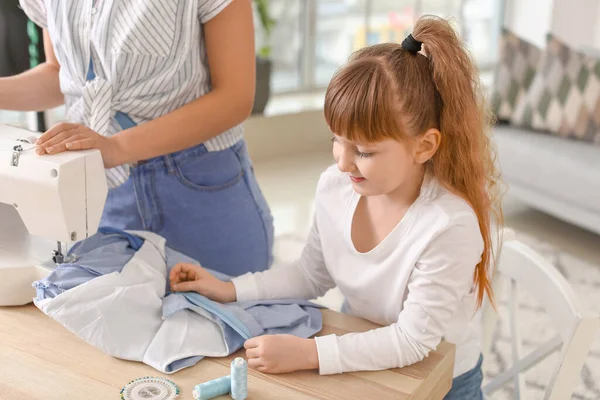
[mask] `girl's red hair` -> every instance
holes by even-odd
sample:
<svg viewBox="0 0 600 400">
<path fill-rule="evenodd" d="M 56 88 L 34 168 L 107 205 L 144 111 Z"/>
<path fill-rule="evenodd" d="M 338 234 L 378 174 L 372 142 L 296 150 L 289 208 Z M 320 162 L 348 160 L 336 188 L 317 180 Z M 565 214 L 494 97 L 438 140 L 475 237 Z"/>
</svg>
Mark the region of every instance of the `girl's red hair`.
<svg viewBox="0 0 600 400">
<path fill-rule="evenodd" d="M 484 249 L 480 263 L 476 266 L 474 281 L 478 289 L 478 305 L 480 306 L 486 293 L 492 300 L 492 291 L 489 272 L 494 260 L 492 237 L 492 217 L 496 218 L 498 228 L 502 227 L 502 214 L 499 189 L 500 177 L 495 165 L 495 153 L 489 135 L 493 122 L 475 66 L 455 31 L 447 21 L 434 16 L 425 16 L 417 21 L 412 36 L 423 45 L 423 53 L 411 53 L 395 43 L 379 44 L 362 49 L 352 55 L 349 61 L 333 78 L 327 90 L 325 102 L 325 117 L 332 131 L 351 140 L 373 142 L 388 138 L 399 140 L 417 136 L 432 128 L 441 131 L 441 140 L 438 150 L 430 162 L 432 170 L 441 184 L 468 201 L 477 216 L 484 241 Z"/>
</svg>

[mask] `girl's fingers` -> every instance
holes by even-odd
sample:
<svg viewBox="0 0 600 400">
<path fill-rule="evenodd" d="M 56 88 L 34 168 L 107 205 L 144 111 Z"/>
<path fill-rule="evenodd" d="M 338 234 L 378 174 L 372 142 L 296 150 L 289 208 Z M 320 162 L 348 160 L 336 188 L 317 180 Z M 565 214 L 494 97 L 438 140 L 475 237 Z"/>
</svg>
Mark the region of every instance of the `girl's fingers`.
<svg viewBox="0 0 600 400">
<path fill-rule="evenodd" d="M 182 281 L 186 281 L 188 280 L 188 276 L 187 272 L 181 271 L 179 274 L 179 280 Z"/>
<path fill-rule="evenodd" d="M 264 367 L 261 360 L 258 358 L 249 358 L 248 360 L 248 364 L 249 368 L 260 370 L 260 368 L 264 368 Z"/>
<path fill-rule="evenodd" d="M 185 282 L 180 282 L 173 285 L 174 290 L 178 292 L 192 292 L 196 291 L 197 287 L 197 285 L 195 281 L 183 281 Z"/>
<path fill-rule="evenodd" d="M 260 351 L 258 347 L 254 347 L 256 348 L 250 348 L 246 350 L 246 355 L 248 359 L 257 358 L 259 358 L 259 355 Z"/>
</svg>

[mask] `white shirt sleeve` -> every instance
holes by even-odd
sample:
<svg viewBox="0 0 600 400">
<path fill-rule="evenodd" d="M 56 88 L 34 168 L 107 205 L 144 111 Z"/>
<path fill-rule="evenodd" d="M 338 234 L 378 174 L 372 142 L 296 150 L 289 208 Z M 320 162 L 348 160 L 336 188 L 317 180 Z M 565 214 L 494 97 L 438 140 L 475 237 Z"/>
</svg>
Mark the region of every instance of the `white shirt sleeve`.
<svg viewBox="0 0 600 400">
<path fill-rule="evenodd" d="M 42 28 L 47 28 L 47 13 L 45 5 L 43 0 L 20 0 L 20 5 L 23 10 L 29 19 Z"/>
<path fill-rule="evenodd" d="M 206 23 L 217 15 L 229 5 L 233 0 L 199 0 L 198 9 L 198 17 L 201 23 Z"/>
<path fill-rule="evenodd" d="M 362 333 L 352 333 L 341 336 L 331 335 L 316 338 L 321 375 L 356 371 L 378 370 L 403 367 L 420 361 L 438 346 L 464 298 L 476 296 L 472 291 L 475 267 L 480 262 L 483 249 L 483 240 L 474 214 L 464 215 L 457 218 L 443 231 L 429 243 L 415 266 L 408 283 L 408 296 L 395 324 Z"/>
<path fill-rule="evenodd" d="M 300 258 L 290 265 L 276 267 L 264 272 L 243 275 L 231 280 L 234 284 L 238 301 L 245 301 L 286 298 L 307 299 L 313 299 L 324 295 L 329 289 L 334 288 L 335 284 L 326 267 L 322 251 L 316 217 Z"/>
</svg>

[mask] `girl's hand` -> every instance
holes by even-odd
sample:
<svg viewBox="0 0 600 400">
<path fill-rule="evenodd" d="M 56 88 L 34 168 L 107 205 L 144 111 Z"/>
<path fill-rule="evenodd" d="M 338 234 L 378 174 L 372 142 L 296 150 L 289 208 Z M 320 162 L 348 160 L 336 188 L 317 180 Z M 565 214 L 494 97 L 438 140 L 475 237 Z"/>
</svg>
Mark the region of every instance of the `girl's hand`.
<svg viewBox="0 0 600 400">
<path fill-rule="evenodd" d="M 66 123 L 61 123 L 54 126 L 43 134 L 36 142 L 38 154 L 55 154 L 67 151 L 98 149 L 102 154 L 105 168 L 112 168 L 122 164 L 124 159 L 123 152 L 118 145 L 116 141 L 101 135 L 94 131 L 82 125 Z"/>
<path fill-rule="evenodd" d="M 305 339 L 290 335 L 266 335 L 253 338 L 246 341 L 244 345 L 249 367 L 253 368 L 261 372 L 270 373 L 286 373 L 300 370 L 319 369 L 319 364 L 316 343 L 314 339 Z"/>
<path fill-rule="evenodd" d="M 236 301 L 236 296 L 235 287 L 232 282 L 225 282 L 216 278 L 202 267 L 193 264 L 179 263 L 171 271 L 169 278 L 173 292 L 179 292 L 194 291 L 212 300 L 222 303 L 232 302 Z"/>
</svg>

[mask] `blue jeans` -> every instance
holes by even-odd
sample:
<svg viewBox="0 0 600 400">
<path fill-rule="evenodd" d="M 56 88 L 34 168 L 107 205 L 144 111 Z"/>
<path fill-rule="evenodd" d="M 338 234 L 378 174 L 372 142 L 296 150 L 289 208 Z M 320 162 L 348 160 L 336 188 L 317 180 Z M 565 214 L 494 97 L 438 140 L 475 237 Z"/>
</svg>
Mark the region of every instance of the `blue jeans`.
<svg viewBox="0 0 600 400">
<path fill-rule="evenodd" d="M 451 391 L 444 397 L 444 400 L 483 400 L 482 385 L 483 378 L 482 365 L 483 358 L 481 355 L 478 362 L 473 369 L 453 379 Z"/>
<path fill-rule="evenodd" d="M 204 266 L 231 276 L 268 269 L 272 262 L 273 234 L 273 219 L 266 201 L 257 183 L 244 140 L 223 151 L 210 152 L 202 145 L 140 163 L 132 169 L 130 178 L 124 184 L 109 192 L 100 226 L 128 230 L 142 230 L 154 232 L 166 238 L 167 246 L 197 260 Z"/>
</svg>

